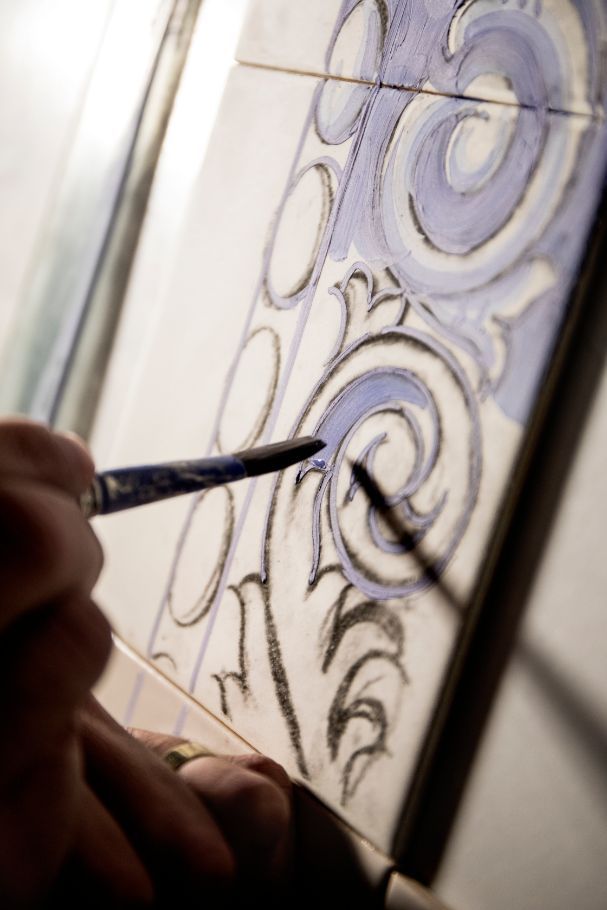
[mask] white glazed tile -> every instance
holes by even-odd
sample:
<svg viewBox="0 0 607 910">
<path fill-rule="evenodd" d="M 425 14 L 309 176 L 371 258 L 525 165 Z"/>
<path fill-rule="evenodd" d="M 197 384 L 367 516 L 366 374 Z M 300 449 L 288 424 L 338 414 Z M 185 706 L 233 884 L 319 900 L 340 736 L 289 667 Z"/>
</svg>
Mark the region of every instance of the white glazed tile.
<svg viewBox="0 0 607 910">
<path fill-rule="evenodd" d="M 603 0 L 466 0 L 414 0 L 315 0 L 306 4 L 282 0 L 253 0 L 239 47 L 239 58 L 242 62 L 373 82 L 377 80 L 383 85 L 570 112 L 603 114 L 605 86 L 601 51 L 607 34 L 607 23 Z"/>
<path fill-rule="evenodd" d="M 205 710 L 119 639 L 115 636 L 112 654 L 102 676 L 95 686 L 94 694 L 107 711 L 121 724 L 138 728 L 178 735 L 202 743 L 210 750 L 220 755 L 230 755 L 252 753 L 253 748 Z"/>
<path fill-rule="evenodd" d="M 234 355 L 258 279 L 259 268 L 272 219 L 288 181 L 316 85 L 311 79 L 239 69 L 234 71 L 200 181 L 192 190 L 190 214 L 184 223 L 183 241 L 154 323 L 147 325 L 143 313 L 140 334 L 145 338 L 136 375 L 129 371 L 127 356 L 119 373 L 111 374 L 103 405 L 109 412 L 102 436 L 93 436 L 93 448 L 104 453 L 100 466 L 203 455 L 208 448 L 227 370 Z M 174 544 L 191 503 L 185 498 L 117 517 L 111 515 L 97 522 L 98 533 L 126 556 L 131 539 L 140 541 L 136 552 L 131 551 L 130 583 L 125 579 L 116 584 L 107 570 L 99 594 L 114 620 L 119 634 L 146 653 L 153 620 L 160 606 L 172 562 Z M 197 578 L 186 578 L 184 590 L 178 576 L 174 604 L 179 617 L 189 612 L 187 585 L 197 587 Z M 197 329 L 202 318 L 205 324 L 204 336 L 213 341 L 208 349 L 202 345 Z M 256 154 L 243 159 L 242 135 Z M 222 495 L 219 491 L 217 520 L 220 521 Z M 130 331 L 126 351 L 134 349 Z M 240 499 L 245 494 L 241 488 L 233 488 Z M 320 142 L 311 138 L 312 147 L 320 149 Z M 205 585 L 205 578 L 198 578 L 198 587 Z M 185 639 L 192 639 L 191 631 L 185 630 Z M 121 338 L 115 347 L 120 356 Z"/>
<path fill-rule="evenodd" d="M 341 0 L 309 0 L 305 3 L 294 3 L 290 0 L 250 0 L 248 11 L 237 50 L 237 58 L 240 62 L 320 75 L 327 75 L 331 66 L 326 56 L 333 32 L 340 15 Z M 350 60 L 344 60 L 340 75 L 353 78 L 357 49 L 354 42 L 349 48 Z"/>
<path fill-rule="evenodd" d="M 282 475 L 205 493 L 196 503 L 177 501 L 98 521 L 109 559 L 99 593 L 123 636 L 260 751 L 268 752 L 381 849 L 389 851 L 460 635 L 467 604 L 486 560 L 517 456 L 563 319 L 594 212 L 604 165 L 604 135 L 591 119 L 497 105 L 242 67 L 233 72 L 201 179 L 194 193 L 176 268 L 123 408 L 125 388 L 115 389 L 112 460 L 121 463 L 219 452 L 301 432 L 318 432 L 327 440 L 326 464 L 308 463 L 298 483 L 296 467 Z M 421 562 L 372 509 L 352 478 L 349 461 L 360 459 L 397 500 L 396 522 L 405 520 Z"/>
<path fill-rule="evenodd" d="M 331 473 L 313 468 L 298 487 L 288 473 L 275 489 L 271 478 L 258 481 L 231 563 L 213 636 L 195 667 L 194 691 L 263 751 L 270 742 L 276 756 L 379 845 L 387 845 L 406 793 L 461 630 L 457 607 L 465 607 L 487 557 L 523 437 L 566 307 L 568 294 L 596 202 L 593 190 L 602 167 L 601 135 L 589 121 L 458 100 L 384 90 L 370 102 L 347 177 L 354 194 L 341 193 L 330 246 L 314 289 L 303 305 L 311 305 L 274 431 L 274 438 L 316 432 L 329 440 Z M 424 594 L 424 573 L 411 557 L 378 548 L 365 524 L 365 498 L 348 500 L 349 458 L 377 456 L 377 475 L 388 478 L 392 494 L 414 466 L 405 459 L 412 439 L 400 438 L 400 412 L 389 418 L 382 407 L 400 396 L 411 404 L 416 396 L 429 396 L 415 420 L 425 441 L 418 458 L 430 457 L 432 432 L 424 420 L 436 406 L 440 454 L 414 500 L 422 513 L 435 515 L 421 548 L 442 576 L 441 585 Z M 484 154 L 469 156 L 464 122 L 486 128 Z M 470 221 L 466 188 L 478 178 L 486 204 Z M 570 182 L 582 147 L 597 170 L 574 186 Z M 385 134 L 392 138 L 379 199 L 375 195 L 381 159 L 372 167 Z M 441 207 L 435 169 L 445 165 L 445 194 L 457 190 L 448 206 Z M 387 786 L 386 766 L 397 755 L 398 771 Z M 406 391 L 408 370 L 418 377 L 417 391 Z M 275 688 L 275 710 L 259 694 Z M 423 243 L 424 228 L 444 247 Z M 381 233 L 394 216 L 394 235 Z M 259 571 L 267 571 L 268 583 L 259 584 Z M 339 321 L 340 306 L 346 304 L 347 319 Z M 416 147 L 424 167 L 411 160 Z M 441 138 L 456 126 L 450 144 Z M 439 157 L 445 147 L 450 153 L 447 163 Z"/>
<path fill-rule="evenodd" d="M 606 10 L 602 0 L 472 0 L 466 2 L 422 0 L 411 5 L 404 0 L 394 0 L 392 17 L 386 40 L 381 79 L 386 84 L 543 109 L 602 115 L 606 85 L 601 51 L 607 32 Z"/>
<path fill-rule="evenodd" d="M 117 721 L 124 724 L 128 716 L 133 695 L 141 684 L 141 679 L 145 666 L 143 662 L 137 659 L 129 649 L 125 648 L 119 640 L 115 639 L 111 655 L 102 675 L 95 685 L 94 693 L 96 697 L 106 709 Z"/>
</svg>

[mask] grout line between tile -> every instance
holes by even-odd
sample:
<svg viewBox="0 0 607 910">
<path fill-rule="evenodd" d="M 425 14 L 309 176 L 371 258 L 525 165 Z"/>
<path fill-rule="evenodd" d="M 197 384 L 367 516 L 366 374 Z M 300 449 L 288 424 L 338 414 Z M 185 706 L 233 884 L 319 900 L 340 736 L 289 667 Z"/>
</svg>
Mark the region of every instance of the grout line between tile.
<svg viewBox="0 0 607 910">
<path fill-rule="evenodd" d="M 238 59 L 234 61 L 239 65 L 248 68 L 295 75 L 317 79 L 325 79 L 370 87 L 380 86 L 381 88 L 421 95 L 426 95 L 472 102 L 483 103 L 516 109 L 531 110 L 541 110 L 529 104 L 519 104 L 502 100 L 473 95 L 452 94 L 447 92 L 441 92 L 434 89 L 403 86 L 386 83 L 373 82 L 350 77 L 338 76 L 317 71 L 291 68 L 269 64 L 264 64 Z M 606 116 L 598 113 L 586 113 L 579 111 L 548 107 L 546 112 L 559 116 L 574 117 L 599 123 L 603 123 Z"/>
<path fill-rule="evenodd" d="M 330 78 L 336 81 L 345 82 L 351 84 L 372 87 L 378 85 L 377 81 L 364 80 L 353 77 L 331 75 L 318 71 L 293 68 L 270 64 L 264 64 L 237 58 L 235 62 L 240 65 L 251 68 L 285 73 L 293 75 L 300 75 L 317 79 L 321 78 Z"/>
</svg>

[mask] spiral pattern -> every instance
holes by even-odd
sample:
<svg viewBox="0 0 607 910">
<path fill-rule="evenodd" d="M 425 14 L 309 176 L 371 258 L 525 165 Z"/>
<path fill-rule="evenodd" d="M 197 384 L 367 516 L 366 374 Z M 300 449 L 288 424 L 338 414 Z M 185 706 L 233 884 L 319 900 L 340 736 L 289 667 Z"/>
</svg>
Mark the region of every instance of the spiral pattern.
<svg viewBox="0 0 607 910">
<path fill-rule="evenodd" d="M 600 102 L 601 90 L 598 37 L 604 30 L 604 9 L 600 1 L 586 0 L 509 0 L 497 3 L 493 0 L 473 0 L 462 5 L 454 14 L 449 24 L 443 61 L 437 59 L 429 78 L 443 88 L 448 86 L 452 94 L 466 94 L 501 101 L 509 101 L 532 108 L 591 113 Z"/>
<path fill-rule="evenodd" d="M 523 262 L 552 221 L 576 161 L 580 134 L 550 122 L 548 115 L 524 109 L 491 106 L 453 99 L 437 99 L 421 96 L 412 101 L 403 114 L 385 160 L 381 181 L 381 229 L 393 266 L 403 283 L 420 295 L 457 296 L 487 285 Z"/>
<path fill-rule="evenodd" d="M 320 574 L 323 543 L 322 508 L 327 505 L 332 547 L 346 579 L 367 596 L 378 601 L 411 595 L 428 587 L 442 574 L 466 529 L 477 498 L 481 472 L 480 427 L 475 397 L 463 371 L 447 349 L 428 335 L 412 328 L 390 328 L 375 336 L 363 337 L 336 360 L 313 392 L 294 433 L 310 431 L 324 439 L 327 444 L 317 458 L 305 462 L 296 479 L 303 486 L 307 477 L 318 479 L 310 516 L 311 556 L 308 583 L 312 587 Z M 281 479 L 276 481 L 274 502 L 267 518 L 262 561 L 262 577 L 271 576 L 274 539 L 283 547 L 289 532 L 289 515 L 281 505 Z M 382 480 L 385 509 L 372 502 L 352 471 L 352 464 L 359 465 L 379 488 L 375 475 Z M 284 489 L 288 501 L 293 494 L 292 489 Z"/>
</svg>

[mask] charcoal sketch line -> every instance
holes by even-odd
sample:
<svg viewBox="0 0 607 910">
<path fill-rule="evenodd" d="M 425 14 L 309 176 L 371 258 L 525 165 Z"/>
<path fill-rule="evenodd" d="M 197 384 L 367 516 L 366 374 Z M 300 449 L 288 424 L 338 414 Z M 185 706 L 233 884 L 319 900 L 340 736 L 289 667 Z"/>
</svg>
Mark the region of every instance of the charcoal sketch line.
<svg viewBox="0 0 607 910">
<path fill-rule="evenodd" d="M 245 698 L 249 692 L 248 667 L 248 657 L 246 647 L 247 622 L 246 601 L 243 592 L 244 586 L 248 583 L 255 580 L 255 575 L 243 579 L 239 586 L 231 585 L 228 590 L 232 591 L 237 599 L 239 610 L 238 662 L 238 669 L 229 671 L 224 670 L 212 675 L 219 687 L 221 711 L 230 721 L 232 719 L 228 694 L 228 683 L 234 683 Z"/>
<path fill-rule="evenodd" d="M 238 448 L 242 450 L 253 447 L 262 434 L 272 409 L 280 375 L 281 363 L 280 340 L 271 327 L 261 326 L 252 331 L 241 350 L 240 355 L 241 360 L 256 341 L 265 355 L 265 360 L 270 360 L 271 370 L 263 401 L 257 412 L 253 417 L 249 431 L 246 436 L 239 441 Z M 226 446 L 222 438 L 221 427 L 217 434 L 216 445 L 218 453 L 228 453 L 230 446 Z M 233 382 L 234 386 L 238 387 L 238 372 L 236 372 Z M 265 341 L 265 349 L 258 344 Z"/>
<path fill-rule="evenodd" d="M 176 603 L 175 590 L 179 575 L 180 567 L 180 559 L 175 560 L 167 596 L 167 608 L 174 622 L 179 626 L 185 627 L 194 625 L 207 615 L 212 605 L 218 589 L 222 564 L 226 557 L 230 547 L 234 533 L 235 519 L 234 498 L 231 489 L 226 486 L 210 490 L 205 490 L 196 497 L 195 504 L 195 509 L 200 507 L 211 495 L 215 497 L 221 496 L 224 501 L 224 518 L 220 541 L 219 556 L 204 588 L 193 604 L 185 607 Z M 183 546 L 180 551 L 180 556 L 183 552 Z"/>
<path fill-rule="evenodd" d="M 320 562 L 320 512 L 327 495 L 333 541 L 345 577 L 366 595 L 377 600 L 408 596 L 430 586 L 448 563 L 464 533 L 476 502 L 481 475 L 481 429 L 476 400 L 462 369 L 446 348 L 430 337 L 412 328 L 389 327 L 376 336 L 363 336 L 337 358 L 310 394 L 310 399 L 295 422 L 293 435 L 298 435 L 306 425 L 322 390 L 331 389 L 330 403 L 323 406 L 322 416 L 313 424 L 312 432 L 327 442 L 321 458 L 308 459 L 299 470 L 295 482 L 300 483 L 306 476 L 319 474 L 321 478 L 314 501 L 312 520 L 313 558 L 308 582 L 313 585 Z M 462 400 L 461 414 L 467 416 L 468 426 L 458 425 L 453 432 L 469 435 L 467 467 L 463 474 L 464 500 L 449 519 L 452 526 L 441 553 L 421 577 L 417 575 L 418 563 L 412 567 L 414 574 L 388 583 L 385 577 L 377 574 L 370 560 L 363 564 L 361 554 L 350 550 L 340 526 L 344 507 L 339 505 L 338 486 L 339 475 L 344 464 L 364 463 L 373 476 L 373 452 L 386 443 L 386 433 L 376 436 L 350 460 L 346 457 L 353 437 L 369 419 L 389 412 L 404 422 L 408 430 L 408 448 L 413 454 L 412 466 L 400 488 L 391 495 L 389 504 L 412 529 L 414 543 L 420 543 L 445 512 L 449 491 L 441 490 L 430 508 L 422 515 L 414 506 L 415 498 L 436 467 L 443 447 L 449 447 L 444 438 L 448 423 L 448 416 L 439 412 L 434 394 L 416 374 L 398 364 L 407 363 L 409 347 L 441 361 L 441 381 L 454 383 Z M 370 545 L 400 560 L 408 546 L 385 537 L 379 528 L 377 510 L 370 503 L 367 514 Z M 358 355 L 373 356 L 373 349 L 403 349 L 391 364 L 362 372 L 350 364 Z M 271 573 L 269 562 L 272 545 L 272 509 L 268 511 L 262 543 L 261 577 L 265 580 Z M 270 503 L 275 504 L 285 481 L 279 474 L 274 482 Z M 429 426 L 424 439 L 415 411 L 425 412 Z M 351 503 L 356 495 L 356 485 L 350 483 L 348 498 Z M 341 379 L 348 369 L 356 376 L 351 382 Z"/>
<path fill-rule="evenodd" d="M 381 666 L 381 676 L 373 680 L 383 682 L 387 668 L 395 670 L 401 684 L 409 682 L 403 663 L 405 632 L 403 624 L 395 612 L 385 604 L 374 601 L 357 602 L 354 607 L 347 608 L 347 596 L 352 590 L 352 586 L 346 584 L 330 614 L 331 626 L 322 664 L 322 672 L 327 673 L 349 631 L 361 624 L 373 624 L 382 629 L 386 639 L 393 645 L 393 650 L 383 649 L 369 649 L 350 665 L 337 690 L 329 709 L 327 723 L 327 744 L 333 761 L 337 760 L 341 743 L 350 722 L 363 718 L 376 732 L 375 739 L 357 747 L 348 756 L 343 769 L 341 799 L 342 804 L 346 805 L 363 779 L 365 771 L 372 762 L 387 752 L 387 742 L 390 720 L 383 701 L 361 690 L 348 704 L 348 697 L 359 673 L 364 666 L 373 662 Z"/>
<path fill-rule="evenodd" d="M 269 232 L 257 286 L 219 408 L 211 446 L 220 451 L 227 425 L 226 406 L 236 382 L 255 383 L 255 374 L 242 375 L 242 358 L 251 339 L 271 336 L 274 364 L 269 390 L 251 419 L 251 439 L 270 439 L 289 393 L 307 327 L 322 326 L 322 307 L 339 307 L 326 358 L 307 378 L 289 415 L 290 434 L 321 434 L 328 447 L 293 475 L 276 477 L 262 501 L 253 490 L 231 503 L 224 541 L 209 583 L 195 605 L 175 613 L 171 581 L 150 641 L 151 654 L 165 611 L 176 625 L 206 628 L 189 686 L 196 689 L 223 594 L 237 596 L 240 627 L 236 665 L 210 674 L 218 689 L 218 710 L 236 725 L 234 688 L 252 704 L 251 647 L 259 660 L 261 643 L 249 641 L 251 611 L 262 612 L 268 672 L 298 774 L 313 782 L 336 767 L 340 804 L 355 803 L 373 766 L 391 759 L 390 740 L 403 718 L 403 697 L 417 683 L 406 662 L 407 616 L 436 586 L 455 558 L 477 509 L 486 465 L 500 460 L 498 445 L 486 436 L 482 417 L 487 407 L 518 429 L 527 425 L 567 308 L 604 174 L 605 138 L 597 120 L 605 101 L 600 49 L 606 34 L 604 4 L 595 0 L 344 0 L 327 52 L 327 72 L 358 81 L 323 78 L 315 89 L 283 194 Z M 324 740 L 316 740 L 300 693 L 291 640 L 300 634 L 310 676 L 324 681 L 316 710 L 324 717 Z M 306 211 L 317 211 L 293 274 L 282 274 L 287 224 L 302 222 Z M 264 523 L 254 522 L 258 562 L 232 573 L 250 508 Z M 385 492 L 385 513 L 361 487 L 360 469 Z M 287 604 L 276 591 L 283 572 L 293 577 Z M 178 545 L 170 579 L 175 580 L 192 516 Z M 313 627 L 311 617 L 320 602 L 324 618 Z M 424 737 L 422 732 L 411 746 L 412 755 Z M 501 470 L 504 489 L 511 464 Z"/>
</svg>

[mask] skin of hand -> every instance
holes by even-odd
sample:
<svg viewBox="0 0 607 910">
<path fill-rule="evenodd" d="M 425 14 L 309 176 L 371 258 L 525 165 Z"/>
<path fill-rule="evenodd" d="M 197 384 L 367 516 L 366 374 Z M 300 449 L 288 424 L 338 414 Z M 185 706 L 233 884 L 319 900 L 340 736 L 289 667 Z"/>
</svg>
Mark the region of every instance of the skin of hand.
<svg viewBox="0 0 607 910">
<path fill-rule="evenodd" d="M 110 627 L 90 598 L 102 564 L 101 551 L 88 523 L 82 517 L 77 499 L 90 482 L 95 468 L 83 445 L 25 420 L 0 421 L 0 660 L 2 717 L 12 736 L 0 756 L 0 907 L 44 906 L 44 895 L 52 906 L 81 898 L 90 907 L 164 906 L 180 895 L 190 898 L 199 891 L 207 906 L 237 906 L 239 887 L 248 896 L 259 887 L 266 903 L 281 894 L 289 876 L 292 852 L 292 802 L 290 781 L 280 766 L 261 756 L 195 759 L 175 773 L 159 758 L 181 740 L 141 731 L 126 732 L 90 697 L 90 688 L 105 665 L 111 646 Z"/>
<path fill-rule="evenodd" d="M 247 891 L 257 885 L 266 895 L 269 891 L 279 896 L 290 882 L 293 870 L 293 786 L 285 770 L 271 759 L 260 754 L 244 754 L 233 756 L 201 756 L 182 765 L 177 774 L 210 812 L 222 831 L 231 849 L 238 879 L 245 883 Z M 163 756 L 186 740 L 177 737 L 135 729 L 130 733 L 157 755 Z"/>
<path fill-rule="evenodd" d="M 67 864 L 59 894 L 63 901 L 85 899 L 88 906 L 128 906 L 154 898 L 154 906 L 174 906 L 175 900 L 199 895 L 209 907 L 241 906 L 239 895 L 263 894 L 265 906 L 277 905 L 290 880 L 293 835 L 291 782 L 281 766 L 259 754 L 225 758 L 204 756 L 186 763 L 176 773 L 161 758 L 182 739 L 144 731 L 124 731 L 92 697 L 79 715 L 87 782 L 107 817 L 105 827 L 83 825 Z M 142 884 L 145 875 L 150 883 L 147 893 Z M 91 904 L 90 894 L 96 894 L 97 903 Z M 110 823 L 117 829 L 108 837 Z"/>
<path fill-rule="evenodd" d="M 49 887 L 74 836 L 84 793 L 76 713 L 104 666 L 111 648 L 110 626 L 90 598 L 102 564 L 101 548 L 81 512 L 76 498 L 88 486 L 94 471 L 91 459 L 80 445 L 39 425 L 22 420 L 0 421 L 0 714 L 5 732 L 0 760 L 0 906 L 29 905 Z"/>
</svg>

